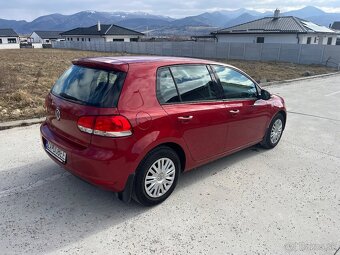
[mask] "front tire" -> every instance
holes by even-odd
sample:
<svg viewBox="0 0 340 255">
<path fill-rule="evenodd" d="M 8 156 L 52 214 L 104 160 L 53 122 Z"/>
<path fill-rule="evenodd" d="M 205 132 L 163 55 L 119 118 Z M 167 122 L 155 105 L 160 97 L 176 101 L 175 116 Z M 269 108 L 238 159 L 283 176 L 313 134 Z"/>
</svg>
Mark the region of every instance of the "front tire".
<svg viewBox="0 0 340 255">
<path fill-rule="evenodd" d="M 136 200 L 143 205 L 148 206 L 159 204 L 168 198 L 176 187 L 181 166 L 179 158 L 175 151 L 170 148 L 165 146 L 161 146 L 151 151 L 143 160 L 136 171 L 136 175 L 134 191 Z"/>
<path fill-rule="evenodd" d="M 282 114 L 280 113 L 278 113 L 273 119 L 267 130 L 265 135 L 263 141 L 260 143 L 262 147 L 269 149 L 274 148 L 279 142 L 282 136 L 283 131 L 284 127 L 284 118 Z"/>
</svg>

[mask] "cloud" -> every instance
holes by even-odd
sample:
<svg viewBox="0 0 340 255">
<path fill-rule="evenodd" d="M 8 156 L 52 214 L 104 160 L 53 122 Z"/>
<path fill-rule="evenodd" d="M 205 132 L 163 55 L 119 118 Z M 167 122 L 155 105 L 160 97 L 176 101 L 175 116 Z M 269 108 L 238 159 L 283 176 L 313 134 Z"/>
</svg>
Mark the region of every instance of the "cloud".
<svg viewBox="0 0 340 255">
<path fill-rule="evenodd" d="M 207 1 L 205 0 L 171 1 L 149 0 L 112 1 L 102 0 L 61 0 L 57 1 L 35 0 L 10 0 L 1 3 L 0 18 L 13 19 L 21 20 L 22 19 L 31 20 L 39 16 L 53 13 L 70 14 L 80 11 L 87 10 L 106 11 L 110 12 L 119 11 L 139 11 L 148 12 L 154 14 L 165 15 L 175 17 L 180 17 L 194 15 L 204 12 L 226 9 L 230 9 L 247 8 L 255 10 L 273 10 L 279 8 L 284 11 L 302 7 L 308 5 L 316 6 L 328 11 L 332 11 L 337 12 L 340 8 L 340 0 L 287 0 L 283 1 L 275 0 L 264 0 L 260 1 L 256 0 L 232 1 L 211 0 Z"/>
</svg>

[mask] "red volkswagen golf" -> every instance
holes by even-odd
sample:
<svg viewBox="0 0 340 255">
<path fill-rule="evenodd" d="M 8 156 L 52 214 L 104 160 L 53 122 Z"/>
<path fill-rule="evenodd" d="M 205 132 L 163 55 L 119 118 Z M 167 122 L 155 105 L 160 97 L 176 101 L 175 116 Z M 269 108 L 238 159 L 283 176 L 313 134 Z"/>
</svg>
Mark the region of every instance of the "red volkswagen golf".
<svg viewBox="0 0 340 255">
<path fill-rule="evenodd" d="M 155 205 L 165 200 L 173 191 L 177 183 L 180 173 L 214 160 L 259 143 L 266 148 L 273 148 L 279 143 L 286 121 L 285 100 L 264 90 L 249 76 L 237 68 L 221 63 L 195 59 L 162 57 L 101 57 L 75 60 L 72 65 L 57 81 L 46 98 L 46 120 L 41 126 L 41 132 L 44 149 L 53 160 L 75 175 L 95 185 L 116 192 L 122 200 L 127 201 L 132 197 L 144 205 Z"/>
</svg>

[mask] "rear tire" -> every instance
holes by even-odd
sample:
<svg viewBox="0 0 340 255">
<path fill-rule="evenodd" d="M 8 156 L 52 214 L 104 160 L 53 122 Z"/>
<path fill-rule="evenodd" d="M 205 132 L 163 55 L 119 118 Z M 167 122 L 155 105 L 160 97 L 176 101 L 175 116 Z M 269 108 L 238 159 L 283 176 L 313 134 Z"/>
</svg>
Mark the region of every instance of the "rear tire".
<svg viewBox="0 0 340 255">
<path fill-rule="evenodd" d="M 165 146 L 161 146 L 151 151 L 142 161 L 137 169 L 134 188 L 135 196 L 134 196 L 137 201 L 143 205 L 150 206 L 161 203 L 168 198 L 176 187 L 181 167 L 179 158 L 175 151 L 170 148 Z"/>
<path fill-rule="evenodd" d="M 260 144 L 263 147 L 269 149 L 274 148 L 279 142 L 282 136 L 284 125 L 284 118 L 282 114 L 280 113 L 278 113 L 273 119 L 270 124 L 268 129 L 267 130 L 263 140 Z"/>
</svg>

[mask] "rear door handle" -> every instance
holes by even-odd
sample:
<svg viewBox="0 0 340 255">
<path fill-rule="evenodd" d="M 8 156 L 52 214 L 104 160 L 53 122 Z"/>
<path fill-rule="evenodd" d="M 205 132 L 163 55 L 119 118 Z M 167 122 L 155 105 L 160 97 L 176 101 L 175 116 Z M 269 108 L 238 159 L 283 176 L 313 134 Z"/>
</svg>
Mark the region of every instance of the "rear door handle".
<svg viewBox="0 0 340 255">
<path fill-rule="evenodd" d="M 241 111 L 237 110 L 230 110 L 229 112 L 232 114 L 237 114 Z"/>
<path fill-rule="evenodd" d="M 193 116 L 181 116 L 177 118 L 180 120 L 189 120 L 193 119 Z"/>
</svg>

